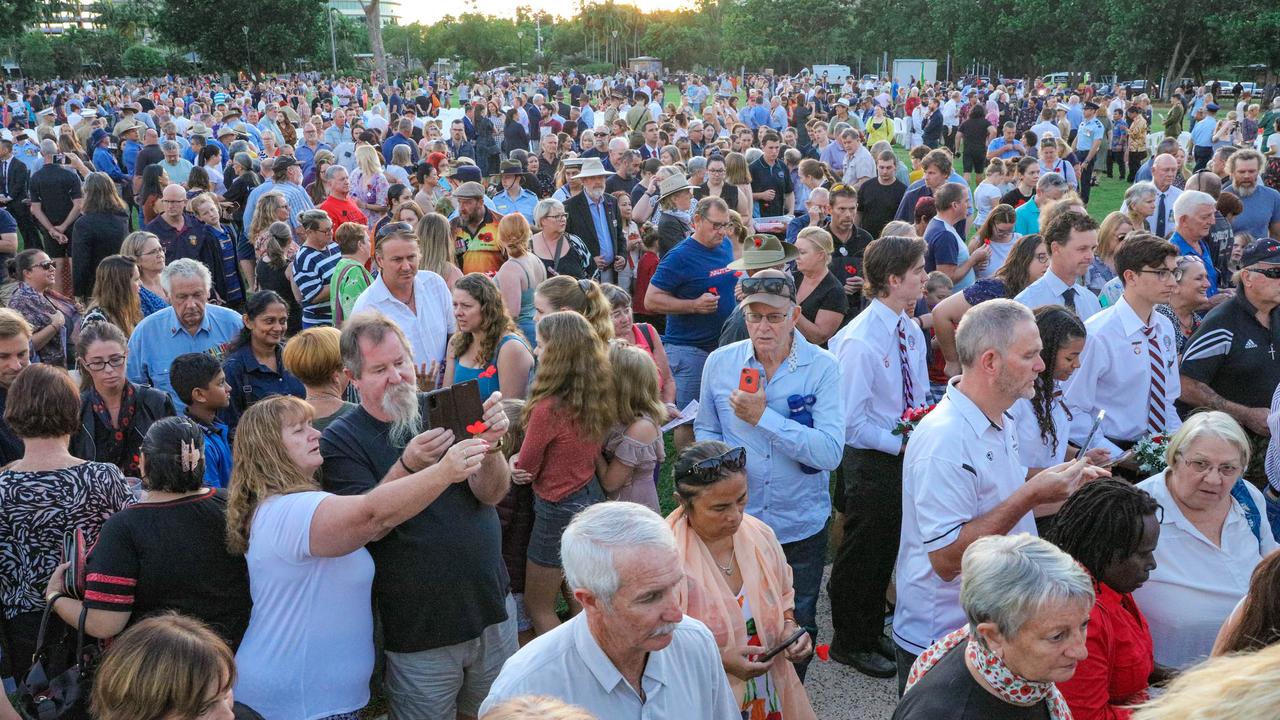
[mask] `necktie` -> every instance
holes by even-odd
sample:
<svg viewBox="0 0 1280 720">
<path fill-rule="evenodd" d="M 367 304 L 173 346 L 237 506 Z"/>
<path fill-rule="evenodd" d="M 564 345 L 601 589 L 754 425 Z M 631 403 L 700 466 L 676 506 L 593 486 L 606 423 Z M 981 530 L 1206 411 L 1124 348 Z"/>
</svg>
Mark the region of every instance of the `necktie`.
<svg viewBox="0 0 1280 720">
<path fill-rule="evenodd" d="M 0 195 L 8 196 L 8 184 L 7 186 L 8 177 L 9 159 L 0 164 Z"/>
<path fill-rule="evenodd" d="M 1147 431 L 1153 435 L 1161 433 L 1165 430 L 1166 422 L 1164 415 L 1164 398 L 1165 394 L 1164 385 L 1165 381 L 1164 366 L 1154 326 L 1144 326 L 1143 333 L 1147 337 L 1150 360 L 1150 386 L 1148 406 Z"/>
<path fill-rule="evenodd" d="M 1073 287 L 1068 287 L 1063 293 L 1064 302 L 1067 308 L 1074 312 L 1076 311 L 1075 299 L 1076 293 L 1076 289 Z"/>
<path fill-rule="evenodd" d="M 1156 217 L 1155 234 L 1162 238 L 1166 236 L 1166 215 L 1165 194 L 1160 192 Z"/>
<path fill-rule="evenodd" d="M 906 328 L 905 329 L 906 318 L 900 318 L 897 328 L 898 345 L 902 378 L 903 405 L 904 411 L 915 407 L 914 394 L 907 351 Z"/>
</svg>

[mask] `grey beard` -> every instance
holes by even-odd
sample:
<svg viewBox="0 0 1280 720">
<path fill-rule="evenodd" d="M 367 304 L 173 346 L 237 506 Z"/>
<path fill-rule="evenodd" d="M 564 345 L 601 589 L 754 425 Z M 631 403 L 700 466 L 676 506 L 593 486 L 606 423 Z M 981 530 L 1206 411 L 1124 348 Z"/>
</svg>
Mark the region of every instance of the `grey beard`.
<svg viewBox="0 0 1280 720">
<path fill-rule="evenodd" d="M 592 202 L 599 202 L 604 196 L 604 189 L 597 190 L 599 191 L 584 188 L 583 192 L 585 193 Z"/>
<path fill-rule="evenodd" d="M 1233 192 L 1239 197 L 1244 198 L 1249 197 L 1255 193 L 1257 189 L 1257 184 L 1256 182 L 1246 186 L 1233 184 Z"/>
<path fill-rule="evenodd" d="M 394 447 L 403 448 L 421 431 L 421 416 L 417 395 L 410 383 L 404 383 L 394 386 L 387 391 L 382 400 L 382 410 L 392 418 L 389 431 L 389 439 Z"/>
</svg>

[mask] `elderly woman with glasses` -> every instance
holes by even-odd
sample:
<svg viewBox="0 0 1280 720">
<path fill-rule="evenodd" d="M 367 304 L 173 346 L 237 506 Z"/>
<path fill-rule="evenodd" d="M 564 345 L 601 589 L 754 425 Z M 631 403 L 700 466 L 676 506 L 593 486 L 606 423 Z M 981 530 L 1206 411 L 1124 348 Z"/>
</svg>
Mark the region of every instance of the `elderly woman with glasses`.
<svg viewBox="0 0 1280 720">
<path fill-rule="evenodd" d="M 1154 645 L 1156 663 L 1181 670 L 1208 658 L 1220 627 L 1247 592 L 1254 568 L 1278 547 L 1265 514 L 1264 497 L 1259 490 L 1241 479 L 1250 459 L 1250 442 L 1241 426 L 1225 412 L 1212 411 L 1193 414 L 1169 440 L 1164 453 L 1168 468 L 1136 486 L 1153 496 L 1165 510 L 1155 554 L 1156 570 L 1134 596 L 1148 619 Z"/>
<path fill-rule="evenodd" d="M 563 203 L 552 198 L 540 201 L 534 209 L 534 225 L 539 231 L 531 237 L 529 243 L 534 255 L 541 259 L 550 275 L 565 275 L 577 279 L 586 278 L 594 264 L 585 243 L 576 235 L 567 232 L 567 215 Z"/>
<path fill-rule="evenodd" d="M 1174 276 L 1177 284 L 1168 304 L 1158 304 L 1154 309 L 1167 317 L 1178 331 L 1175 335 L 1176 354 L 1181 358 L 1190 337 L 1199 327 L 1205 313 L 1199 310 L 1207 301 L 1207 293 L 1211 285 L 1208 271 L 1200 257 L 1193 255 L 1185 255 L 1177 258 Z"/>
<path fill-rule="evenodd" d="M 893 716 L 894 720 L 1018 718 L 1068 720 L 1073 715 L 1056 684 L 1070 680 L 1086 656 L 1086 632 L 1096 595 L 1089 574 L 1069 555 L 1048 542 L 1025 533 L 1012 536 L 997 535 L 980 538 L 965 550 L 961 565 L 960 598 L 968 623 L 931 645 L 916 659 L 907 680 L 905 693 Z"/>
<path fill-rule="evenodd" d="M 667 518 L 676 540 L 685 577 L 678 594 L 683 611 L 707 625 L 717 641 L 724 669 L 744 717 L 781 717 L 792 720 L 816 717 L 793 665 L 808 658 L 813 648 L 811 639 L 796 622 L 791 568 L 775 535 L 766 524 L 745 512 L 747 498 L 746 449 L 706 440 L 687 447 L 675 464 L 674 479 L 679 505 Z M 767 659 L 760 658 L 766 651 L 794 638 L 780 655 Z"/>
</svg>

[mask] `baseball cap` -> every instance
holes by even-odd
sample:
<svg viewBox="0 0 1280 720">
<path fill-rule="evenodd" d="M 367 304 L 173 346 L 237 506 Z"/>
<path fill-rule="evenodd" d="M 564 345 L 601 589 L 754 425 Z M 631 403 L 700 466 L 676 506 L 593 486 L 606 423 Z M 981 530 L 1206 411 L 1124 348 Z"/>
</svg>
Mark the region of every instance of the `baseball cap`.
<svg viewBox="0 0 1280 720">
<path fill-rule="evenodd" d="M 1241 267 L 1247 267 L 1259 263 L 1280 264 L 1280 242 L 1269 238 L 1264 238 L 1251 243 L 1244 251 L 1241 258 Z"/>
</svg>

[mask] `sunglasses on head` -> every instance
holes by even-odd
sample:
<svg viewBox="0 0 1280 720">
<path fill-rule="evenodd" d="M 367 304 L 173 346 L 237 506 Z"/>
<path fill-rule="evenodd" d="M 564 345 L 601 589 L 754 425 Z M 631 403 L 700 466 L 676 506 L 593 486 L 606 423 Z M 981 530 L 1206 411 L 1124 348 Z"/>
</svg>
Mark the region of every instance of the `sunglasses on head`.
<svg viewBox="0 0 1280 720">
<path fill-rule="evenodd" d="M 1280 279 L 1280 266 L 1271 266 L 1273 267 L 1259 268 L 1246 268 L 1251 272 L 1261 275 L 1269 279 Z"/>
<path fill-rule="evenodd" d="M 399 222 L 389 223 L 378 230 L 376 237 L 379 241 L 392 234 L 401 233 L 412 233 L 413 229 L 410 223 L 401 221 Z"/>
<path fill-rule="evenodd" d="M 735 447 L 719 455 L 699 461 L 682 470 L 678 480 L 693 479 L 705 484 L 716 478 L 722 472 L 739 472 L 745 467 L 746 457 L 746 451 L 744 447 Z"/>
<path fill-rule="evenodd" d="M 749 277 L 741 280 L 743 292 L 748 295 L 762 292 L 789 298 L 793 297 L 792 285 L 784 278 L 772 277 Z"/>
</svg>

